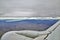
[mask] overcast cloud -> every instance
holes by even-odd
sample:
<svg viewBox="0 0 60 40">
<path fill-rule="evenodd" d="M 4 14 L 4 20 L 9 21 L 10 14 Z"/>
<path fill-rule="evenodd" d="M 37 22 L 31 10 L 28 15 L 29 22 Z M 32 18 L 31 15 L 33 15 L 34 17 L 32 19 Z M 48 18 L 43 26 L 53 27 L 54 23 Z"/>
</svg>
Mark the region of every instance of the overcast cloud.
<svg viewBox="0 0 60 40">
<path fill-rule="evenodd" d="M 60 0 L 0 0 L 0 16 L 50 16 L 55 17 L 60 16 Z"/>
</svg>

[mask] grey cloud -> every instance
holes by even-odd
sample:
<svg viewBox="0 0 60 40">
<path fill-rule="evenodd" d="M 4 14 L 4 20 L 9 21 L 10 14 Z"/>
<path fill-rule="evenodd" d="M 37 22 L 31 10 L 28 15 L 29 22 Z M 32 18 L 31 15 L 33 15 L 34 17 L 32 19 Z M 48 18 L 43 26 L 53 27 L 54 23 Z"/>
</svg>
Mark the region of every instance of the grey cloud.
<svg viewBox="0 0 60 40">
<path fill-rule="evenodd" d="M 0 16 L 48 16 L 55 17 L 60 16 L 60 0 L 0 0 Z"/>
</svg>

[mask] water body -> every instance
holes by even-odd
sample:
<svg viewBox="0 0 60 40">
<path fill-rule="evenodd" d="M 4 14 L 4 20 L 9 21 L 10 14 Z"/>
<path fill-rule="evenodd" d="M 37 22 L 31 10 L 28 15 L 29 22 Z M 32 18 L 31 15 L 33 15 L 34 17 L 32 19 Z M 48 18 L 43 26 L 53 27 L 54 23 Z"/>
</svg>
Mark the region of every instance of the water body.
<svg viewBox="0 0 60 40">
<path fill-rule="evenodd" d="M 37 20 L 33 19 L 30 19 L 26 20 L 14 21 L 10 20 L 12 21 L 8 20 L 0 20 L 0 31 L 7 31 L 20 30 L 32 30 L 39 31 L 43 31 L 47 29 L 56 23 L 58 20 Z"/>
</svg>

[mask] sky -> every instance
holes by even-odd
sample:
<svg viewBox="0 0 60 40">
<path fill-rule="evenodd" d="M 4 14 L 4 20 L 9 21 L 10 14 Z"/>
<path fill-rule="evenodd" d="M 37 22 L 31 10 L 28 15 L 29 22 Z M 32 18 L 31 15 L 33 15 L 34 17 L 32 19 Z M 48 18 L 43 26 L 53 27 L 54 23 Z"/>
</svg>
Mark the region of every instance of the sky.
<svg viewBox="0 0 60 40">
<path fill-rule="evenodd" d="M 56 17 L 60 16 L 60 0 L 0 0 L 0 16 L 30 16 L 28 17 L 34 16 L 38 17 L 39 16 L 43 17 L 44 15 L 44 17 L 47 16 L 52 17 Z"/>
</svg>

